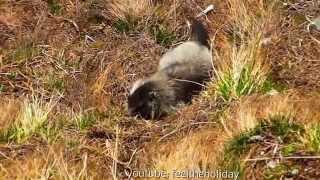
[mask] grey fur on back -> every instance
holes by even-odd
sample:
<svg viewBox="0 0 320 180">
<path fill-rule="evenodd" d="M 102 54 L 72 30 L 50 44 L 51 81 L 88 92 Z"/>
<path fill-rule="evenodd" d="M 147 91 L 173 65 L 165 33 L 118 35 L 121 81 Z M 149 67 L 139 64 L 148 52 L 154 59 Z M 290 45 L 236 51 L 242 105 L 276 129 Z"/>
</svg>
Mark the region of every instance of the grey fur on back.
<svg viewBox="0 0 320 180">
<path fill-rule="evenodd" d="M 210 51 L 209 50 L 206 46 L 201 45 L 197 42 L 193 41 L 188 41 L 178 46 L 172 50 L 163 55 L 159 62 L 158 71 L 161 71 L 174 65 L 188 66 L 189 68 L 184 70 L 193 71 L 194 67 L 201 66 L 206 69 L 211 68 L 212 64 L 212 60 Z"/>
</svg>

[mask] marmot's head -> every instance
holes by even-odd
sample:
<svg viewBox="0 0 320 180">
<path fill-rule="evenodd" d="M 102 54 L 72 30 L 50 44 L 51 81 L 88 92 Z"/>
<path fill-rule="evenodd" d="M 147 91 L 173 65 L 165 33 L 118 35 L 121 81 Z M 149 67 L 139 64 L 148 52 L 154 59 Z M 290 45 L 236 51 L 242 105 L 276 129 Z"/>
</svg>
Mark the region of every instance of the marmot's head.
<svg viewBox="0 0 320 180">
<path fill-rule="evenodd" d="M 130 116 L 139 116 L 146 119 L 157 119 L 164 115 L 166 115 L 171 106 L 170 105 L 171 100 L 172 102 L 173 97 L 170 90 L 169 92 L 165 85 L 163 86 L 161 82 L 157 81 L 150 81 L 138 80 L 133 86 L 128 97 L 128 111 Z"/>
</svg>

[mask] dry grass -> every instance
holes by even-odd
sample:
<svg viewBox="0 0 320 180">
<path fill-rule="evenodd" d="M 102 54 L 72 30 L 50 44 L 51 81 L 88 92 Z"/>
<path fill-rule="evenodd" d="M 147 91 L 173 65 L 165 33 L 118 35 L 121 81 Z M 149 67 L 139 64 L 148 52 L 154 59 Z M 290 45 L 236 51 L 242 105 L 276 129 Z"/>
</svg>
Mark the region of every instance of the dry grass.
<svg viewBox="0 0 320 180">
<path fill-rule="evenodd" d="M 3 98 L 5 99 L 1 100 L 0 107 L 0 124 L 1 130 L 5 130 L 9 128 L 12 125 L 16 118 L 17 118 L 20 107 L 20 102 L 17 100 L 9 98 Z"/>
<path fill-rule="evenodd" d="M 146 15 L 150 10 L 152 11 L 153 4 L 152 0 L 133 1 L 129 0 L 113 0 L 110 4 L 111 9 L 110 12 L 114 18 L 125 19 L 126 19 L 128 15 L 131 16 L 138 17 Z"/>
<path fill-rule="evenodd" d="M 293 91 L 286 94 L 268 95 L 261 96 L 257 95 L 249 97 L 242 98 L 239 102 L 236 103 L 235 108 L 231 108 L 231 112 L 225 113 L 232 116 L 223 122 L 223 124 L 227 123 L 231 127 L 226 126 L 226 131 L 230 133 L 230 135 L 237 134 L 242 131 L 246 131 L 253 128 L 258 124 L 260 119 L 268 119 L 269 117 L 280 116 L 288 117 L 289 119 L 293 119 L 298 123 L 304 124 L 307 123 L 314 123 L 319 121 L 320 115 L 320 105 L 317 101 L 320 95 L 303 95 L 299 92 Z"/>
<path fill-rule="evenodd" d="M 320 38 L 320 33 L 316 31 L 307 32 L 307 27 L 309 23 L 308 19 L 313 19 L 320 15 L 317 11 L 320 2 L 314 0 L 307 2 L 305 1 L 301 2 L 294 0 L 286 6 L 281 8 L 281 17 L 285 17 L 286 19 L 274 24 L 278 38 L 270 44 L 270 50 L 268 54 L 272 63 L 273 75 L 277 81 L 286 84 L 291 88 L 305 89 L 306 91 L 310 91 L 319 89 L 319 73 L 316 73 L 320 66 L 319 55 L 319 45 L 316 41 L 312 40 L 312 35 L 318 39 Z"/>
<path fill-rule="evenodd" d="M 269 73 L 270 69 L 270 63 L 268 62 L 264 52 L 263 41 L 266 33 L 267 27 L 271 22 L 273 13 L 273 5 L 263 4 L 262 2 L 252 3 L 241 1 L 237 1 L 229 0 L 230 12 L 229 18 L 231 27 L 229 37 L 229 41 L 226 41 L 225 49 L 221 53 L 216 55 L 218 63 L 215 73 L 216 78 L 215 87 L 217 94 L 226 101 L 229 101 L 233 99 L 237 99 L 242 96 L 252 94 L 250 93 L 261 91 Z M 253 6 L 259 10 L 252 10 Z M 260 14 L 254 14 L 258 12 Z"/>
<path fill-rule="evenodd" d="M 151 166 L 157 170 L 162 170 L 167 172 L 171 172 L 170 178 L 174 179 L 172 172 L 175 170 L 184 170 L 207 171 L 214 171 L 218 163 L 218 159 L 221 155 L 223 151 L 223 144 L 225 141 L 226 137 L 223 137 L 221 131 L 213 129 L 209 129 L 207 130 L 203 129 L 195 132 L 191 132 L 185 137 L 170 143 L 164 144 L 163 143 L 160 147 L 156 147 L 157 151 L 155 149 L 152 160 L 155 165 Z"/>
<path fill-rule="evenodd" d="M 14 161 L 6 161 L 6 167 L 2 166 L 0 173 L 1 178 L 10 179 L 47 179 L 51 178 L 56 179 L 91 179 L 97 178 L 99 176 L 94 172 L 88 172 L 88 155 L 84 154 L 78 159 L 70 159 L 64 155 L 64 146 L 54 145 L 56 146 L 51 146 L 38 152 L 35 152 L 27 157 Z"/>
<path fill-rule="evenodd" d="M 273 163 L 273 158 L 277 159 L 280 156 L 296 155 L 298 160 L 304 156 L 312 155 L 317 152 L 318 144 L 317 136 L 318 132 L 317 128 L 311 129 L 315 124 L 319 123 L 320 113 L 320 104 L 314 100 L 319 98 L 319 94 L 302 94 L 298 91 L 290 91 L 286 93 L 274 95 L 255 95 L 241 98 L 239 101 L 234 103 L 225 113 L 224 118 L 220 118 L 224 134 L 230 139 L 224 144 L 231 146 L 231 152 L 237 155 L 229 163 L 238 163 L 243 177 L 251 178 L 256 176 L 263 177 L 277 177 L 277 173 L 284 173 L 280 170 L 274 169 L 265 164 L 260 162 L 259 158 L 266 158 L 266 163 Z M 303 167 L 307 162 L 314 168 L 317 158 L 308 160 L 301 162 L 297 161 L 291 162 L 298 167 Z M 288 161 L 284 160 L 279 160 L 276 166 L 287 166 Z M 305 174 L 308 177 L 315 177 L 313 171 Z M 272 133 L 282 133 L 286 136 L 275 135 Z M 262 140 L 253 141 L 252 138 L 258 138 L 262 138 Z M 271 127 L 271 132 L 265 128 L 268 123 L 267 127 Z M 297 177 L 303 176 L 304 173 L 299 173 Z M 252 168 L 256 162 L 257 168 Z M 280 142 L 277 138 L 283 139 Z M 231 154 L 227 154 L 228 159 Z M 305 130 L 299 131 L 300 128 Z M 261 133 L 261 127 L 263 130 Z M 271 175 L 267 173 L 271 172 Z"/>
<path fill-rule="evenodd" d="M 224 157 L 227 157 L 226 150 L 227 145 L 240 135 L 241 133 L 248 132 L 254 129 L 264 120 L 270 121 L 274 117 L 286 117 L 291 123 L 296 123 L 301 125 L 319 123 L 319 110 L 320 104 L 314 100 L 319 98 L 318 94 L 303 95 L 297 91 L 293 91 L 282 94 L 274 95 L 266 95 L 262 96 L 256 95 L 241 98 L 226 110 L 220 118 L 221 126 L 217 126 L 205 129 L 197 129 L 183 133 L 179 133 L 176 139 L 168 142 L 152 142 L 146 146 L 147 153 L 141 156 L 141 165 L 140 169 L 146 168 L 145 165 L 149 168 L 170 172 L 179 169 L 204 170 L 213 171 L 228 161 Z M 317 129 L 311 131 L 307 130 L 306 136 L 298 138 L 305 138 L 301 145 L 303 147 L 308 147 L 314 151 L 317 151 L 318 141 L 315 134 Z M 241 166 L 249 165 L 243 161 L 254 156 L 255 152 L 260 153 L 253 146 L 252 151 L 238 158 L 243 163 Z M 250 177 L 253 172 L 248 171 L 241 175 Z M 236 163 L 238 160 L 233 159 L 232 163 Z M 174 179 L 172 172 L 170 178 Z"/>
</svg>

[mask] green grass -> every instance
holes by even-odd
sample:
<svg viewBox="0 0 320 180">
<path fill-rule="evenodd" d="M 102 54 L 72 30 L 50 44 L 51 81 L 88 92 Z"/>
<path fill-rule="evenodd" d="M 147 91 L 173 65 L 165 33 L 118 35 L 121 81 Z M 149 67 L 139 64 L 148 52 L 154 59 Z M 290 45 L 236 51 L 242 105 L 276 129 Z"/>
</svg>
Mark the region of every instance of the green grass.
<svg viewBox="0 0 320 180">
<path fill-rule="evenodd" d="M 129 32 L 131 29 L 131 25 L 127 21 L 122 19 L 118 19 L 114 24 L 115 29 L 119 32 L 122 33 Z"/>
<path fill-rule="evenodd" d="M 254 142 L 251 138 L 255 136 L 259 136 L 263 137 L 271 135 L 281 139 L 283 143 L 286 143 L 283 149 L 280 149 L 284 155 L 289 155 L 294 154 L 297 150 L 298 145 L 297 144 L 299 135 L 304 132 L 304 128 L 301 126 L 291 122 L 287 117 L 281 116 L 276 116 L 268 119 L 262 120 L 256 127 L 249 131 L 243 132 L 237 136 L 232 139 L 231 141 L 226 144 L 224 153 L 225 152 L 222 164 L 222 166 L 232 171 L 239 171 L 241 176 L 244 167 L 242 167 L 241 162 L 241 157 L 245 155 L 250 149 L 251 145 L 260 142 Z"/>
<path fill-rule="evenodd" d="M 75 123 L 76 127 L 79 131 L 85 130 L 93 126 L 96 122 L 98 118 L 97 114 L 93 112 L 85 112 L 81 113 L 74 118 Z"/>
<path fill-rule="evenodd" d="M 49 144 L 51 144 L 55 142 L 62 137 L 62 134 L 64 129 L 64 125 L 66 120 L 60 117 L 61 118 L 57 119 L 53 120 L 55 121 L 45 122 L 39 130 L 38 133 L 39 136 Z"/>
<path fill-rule="evenodd" d="M 48 0 L 47 3 L 48 3 L 48 7 L 51 14 L 52 13 L 54 15 L 61 15 L 62 13 L 62 6 L 60 5 L 58 0 Z"/>
<path fill-rule="evenodd" d="M 65 83 L 65 82 L 63 78 L 59 78 L 55 76 L 59 76 L 57 75 L 53 75 L 49 77 L 47 81 L 48 87 L 49 90 L 53 90 L 57 91 L 61 93 L 64 92 L 66 84 Z"/>
<path fill-rule="evenodd" d="M 17 72 L 9 72 L 9 75 L 8 73 L 7 77 L 12 80 L 17 78 L 18 74 Z"/>
<path fill-rule="evenodd" d="M 134 32 L 132 31 L 136 30 L 139 19 L 138 18 L 131 15 L 126 15 L 124 19 L 119 19 L 114 22 L 113 26 L 117 31 L 118 32 L 123 33 Z"/>
<path fill-rule="evenodd" d="M 228 101 L 234 98 L 236 99 L 244 95 L 248 95 L 256 91 L 260 88 L 260 85 L 254 81 L 254 77 L 251 77 L 250 74 L 251 68 L 249 67 L 244 67 L 240 72 L 240 76 L 236 79 L 234 78 L 232 73 L 230 72 L 226 72 L 221 79 L 217 84 L 217 92 L 219 92 L 221 97 L 226 101 Z"/>
<path fill-rule="evenodd" d="M 320 153 L 320 123 L 317 123 L 307 128 L 306 131 L 305 135 L 302 140 L 307 148 L 313 152 Z"/>
<path fill-rule="evenodd" d="M 10 56 L 9 59 L 12 62 L 16 62 L 20 63 L 30 59 L 34 57 L 40 53 L 40 50 L 36 47 L 34 43 L 30 42 L 27 41 L 29 40 L 25 40 L 22 44 L 18 46 Z"/>
<path fill-rule="evenodd" d="M 44 101 L 34 96 L 29 99 L 25 100 L 19 114 L 12 127 L 10 127 L 7 131 L 3 132 L 2 131 L 2 135 L 1 139 L 3 140 L 10 141 L 14 141 L 18 143 L 22 143 L 24 142 L 34 135 L 41 133 L 43 126 L 48 120 L 48 116 L 55 104 L 52 100 L 48 102 L 44 102 Z"/>
<path fill-rule="evenodd" d="M 262 54 L 261 39 L 258 34 L 254 38 L 245 42 L 238 47 L 238 46 L 233 43 L 232 52 L 227 59 L 223 59 L 217 56 L 220 60 L 221 64 L 218 66 L 218 70 L 215 72 L 217 79 L 215 87 L 217 95 L 225 101 L 229 101 L 240 98 L 245 95 L 249 95 L 256 92 L 261 92 L 267 78 L 268 71 L 268 65 L 264 62 L 264 58 Z"/>
<path fill-rule="evenodd" d="M 164 46 L 168 46 L 171 45 L 176 38 L 176 36 L 167 29 L 164 25 L 160 24 L 155 24 L 150 26 L 149 30 L 151 34 L 155 39 L 157 43 Z"/>
<path fill-rule="evenodd" d="M 242 179 L 244 174 L 244 168 L 241 164 L 241 156 L 249 150 L 251 142 L 250 143 L 250 138 L 256 135 L 260 135 L 262 132 L 262 128 L 261 124 L 249 131 L 245 132 L 243 132 L 235 137 L 229 142 L 225 145 L 224 155 L 223 159 L 221 163 L 221 167 L 224 168 L 228 169 L 230 171 L 239 172 L 239 176 L 241 180 Z"/>
<path fill-rule="evenodd" d="M 279 83 L 275 81 L 269 76 L 268 77 L 264 83 L 261 88 L 261 90 L 263 93 L 267 93 L 275 90 L 275 91 L 279 92 L 283 92 L 283 91 L 288 89 L 288 87 L 284 84 Z"/>
<path fill-rule="evenodd" d="M 292 122 L 286 117 L 282 116 L 277 116 L 270 118 L 270 123 L 264 123 L 264 127 L 263 130 L 267 130 L 270 129 L 271 133 L 276 136 L 280 137 L 284 142 L 296 141 L 298 136 L 299 135 L 303 134 L 305 130 L 304 129 L 302 126 Z"/>
<path fill-rule="evenodd" d="M 215 71 L 216 83 L 216 95 L 227 102 L 238 99 L 243 96 L 250 95 L 250 94 L 263 92 L 264 85 L 270 71 L 270 66 L 265 53 L 265 49 L 263 46 L 264 30 L 267 23 L 270 19 L 271 4 L 264 8 L 257 15 L 251 9 L 247 9 L 248 3 L 249 2 L 243 1 L 229 0 L 230 10 L 230 14 L 231 26 L 226 36 L 228 46 L 227 46 L 216 52 L 217 66 Z"/>
<path fill-rule="evenodd" d="M 5 90 L 5 85 L 1 84 L 0 85 L 0 95 L 2 91 L 3 93 Z"/>
</svg>

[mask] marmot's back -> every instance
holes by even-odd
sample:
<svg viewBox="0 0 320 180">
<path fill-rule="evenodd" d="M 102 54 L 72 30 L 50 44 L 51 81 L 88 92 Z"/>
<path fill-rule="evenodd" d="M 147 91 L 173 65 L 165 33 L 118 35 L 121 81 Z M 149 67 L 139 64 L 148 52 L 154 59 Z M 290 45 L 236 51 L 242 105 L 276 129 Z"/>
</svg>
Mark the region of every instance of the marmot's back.
<svg viewBox="0 0 320 180">
<path fill-rule="evenodd" d="M 160 60 L 158 70 L 160 71 L 173 65 L 179 65 L 177 64 L 184 65 L 199 66 L 203 66 L 207 67 L 207 66 L 212 64 L 211 61 L 212 61 L 211 54 L 208 48 L 195 41 L 188 41 L 178 46 L 172 50 L 164 54 Z"/>
</svg>

